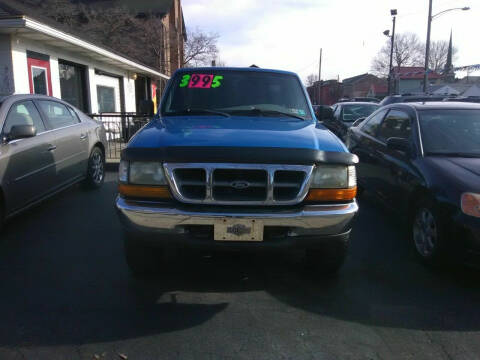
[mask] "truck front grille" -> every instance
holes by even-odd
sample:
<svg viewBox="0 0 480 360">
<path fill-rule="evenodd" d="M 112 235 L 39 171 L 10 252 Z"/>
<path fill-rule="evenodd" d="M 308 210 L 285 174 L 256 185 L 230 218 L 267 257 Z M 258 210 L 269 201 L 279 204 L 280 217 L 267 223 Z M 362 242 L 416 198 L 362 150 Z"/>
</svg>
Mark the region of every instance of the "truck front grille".
<svg viewBox="0 0 480 360">
<path fill-rule="evenodd" d="M 186 198 L 191 199 L 203 200 L 206 196 L 206 173 L 204 169 L 190 169 L 175 169 L 174 174 L 179 190 Z"/>
<path fill-rule="evenodd" d="M 301 202 L 306 195 L 313 166 L 289 165 L 267 165 L 235 164 L 187 164 L 169 163 L 164 165 L 166 174 L 172 190 L 177 200 L 187 203 L 237 205 L 280 205 L 295 204 Z"/>
</svg>

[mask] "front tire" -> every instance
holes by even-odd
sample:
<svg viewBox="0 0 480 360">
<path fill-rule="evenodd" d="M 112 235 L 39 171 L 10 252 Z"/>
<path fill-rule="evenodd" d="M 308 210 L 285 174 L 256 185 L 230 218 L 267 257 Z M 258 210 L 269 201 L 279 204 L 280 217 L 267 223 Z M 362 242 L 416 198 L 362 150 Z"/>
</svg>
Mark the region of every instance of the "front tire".
<svg viewBox="0 0 480 360">
<path fill-rule="evenodd" d="M 336 274 L 340 269 L 344 263 L 348 252 L 348 241 L 343 241 L 322 246 L 321 248 L 309 249 L 306 250 L 306 263 L 308 270 L 312 271 L 317 274 L 327 276 Z"/>
<path fill-rule="evenodd" d="M 89 158 L 88 165 L 87 174 L 86 178 L 84 182 L 85 187 L 92 189 L 96 189 L 100 188 L 103 184 L 105 179 L 105 156 L 102 150 L 98 147 L 94 147 Z"/>
<path fill-rule="evenodd" d="M 441 265 L 445 260 L 445 253 L 446 239 L 445 222 L 438 209 L 433 202 L 425 199 L 423 199 L 416 205 L 411 224 L 413 245 L 417 256 L 424 263 L 430 265 Z"/>
</svg>

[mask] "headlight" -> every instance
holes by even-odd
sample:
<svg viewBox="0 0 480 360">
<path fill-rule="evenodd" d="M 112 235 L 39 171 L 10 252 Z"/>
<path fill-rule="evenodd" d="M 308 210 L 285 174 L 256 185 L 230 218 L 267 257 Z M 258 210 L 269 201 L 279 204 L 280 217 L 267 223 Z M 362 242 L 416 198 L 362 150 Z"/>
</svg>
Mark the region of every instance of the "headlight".
<svg viewBox="0 0 480 360">
<path fill-rule="evenodd" d="M 130 184 L 145 185 L 165 185 L 167 184 L 163 168 L 162 163 L 158 162 L 131 162 L 129 166 L 129 172 L 128 181 Z"/>
<path fill-rule="evenodd" d="M 121 160 L 119 166 L 119 172 L 118 176 L 119 178 L 119 182 L 123 183 L 127 183 L 128 181 L 128 172 L 129 164 L 127 161 Z"/>
<path fill-rule="evenodd" d="M 480 218 L 480 194 L 470 193 L 463 193 L 461 199 L 461 208 L 463 213 L 467 215 L 476 217 Z"/>
<path fill-rule="evenodd" d="M 352 188 L 356 187 L 356 175 L 355 166 L 322 165 L 318 165 L 315 169 L 313 175 L 312 174 L 311 188 L 336 189 L 341 189 Z"/>
</svg>

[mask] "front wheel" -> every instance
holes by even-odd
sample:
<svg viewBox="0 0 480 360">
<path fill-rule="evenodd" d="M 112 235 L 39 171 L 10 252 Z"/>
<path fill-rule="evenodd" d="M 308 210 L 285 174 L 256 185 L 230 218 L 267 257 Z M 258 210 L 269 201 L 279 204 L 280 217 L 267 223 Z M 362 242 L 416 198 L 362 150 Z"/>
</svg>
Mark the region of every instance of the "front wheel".
<svg viewBox="0 0 480 360">
<path fill-rule="evenodd" d="M 421 200 L 416 206 L 412 223 L 412 231 L 413 243 L 417 256 L 425 263 L 432 265 L 436 265 L 442 263 L 445 257 L 445 240 L 444 238 L 446 235 L 444 227 L 445 225 L 438 210 L 433 202 L 425 200 Z"/>
<path fill-rule="evenodd" d="M 105 177 L 105 157 L 103 151 L 98 147 L 94 147 L 91 153 L 88 163 L 87 176 L 84 182 L 84 184 L 87 188 L 94 189 L 100 188 L 103 185 Z"/>
<path fill-rule="evenodd" d="M 311 249 L 307 249 L 306 254 L 306 262 L 308 269 L 313 271 L 319 275 L 332 275 L 338 272 L 344 262 L 348 252 L 348 241 L 340 242 L 325 245 L 320 248 Z"/>
</svg>

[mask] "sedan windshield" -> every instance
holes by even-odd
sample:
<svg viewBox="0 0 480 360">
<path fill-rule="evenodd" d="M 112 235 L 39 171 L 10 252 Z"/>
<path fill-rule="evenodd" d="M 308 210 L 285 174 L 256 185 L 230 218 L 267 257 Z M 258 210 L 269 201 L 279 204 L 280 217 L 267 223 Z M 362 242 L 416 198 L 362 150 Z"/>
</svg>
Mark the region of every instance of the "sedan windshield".
<svg viewBox="0 0 480 360">
<path fill-rule="evenodd" d="M 373 104 L 356 104 L 354 105 L 345 105 L 343 108 L 343 113 L 342 120 L 345 122 L 353 122 L 358 119 L 363 117 L 367 117 L 379 108 L 379 105 Z"/>
<path fill-rule="evenodd" d="M 438 155 L 468 157 L 471 156 L 475 157 L 480 156 L 480 110 L 428 110 L 419 112 L 421 133 L 424 150 L 427 155 Z"/>
<path fill-rule="evenodd" d="M 202 70 L 200 71 L 194 70 L 177 74 L 173 80 L 161 110 L 162 115 L 174 116 L 207 114 L 273 117 L 282 117 L 298 121 L 312 118 L 307 100 L 301 84 L 296 76 L 287 74 L 253 71 L 233 71 L 212 69 L 211 71 Z"/>
</svg>

